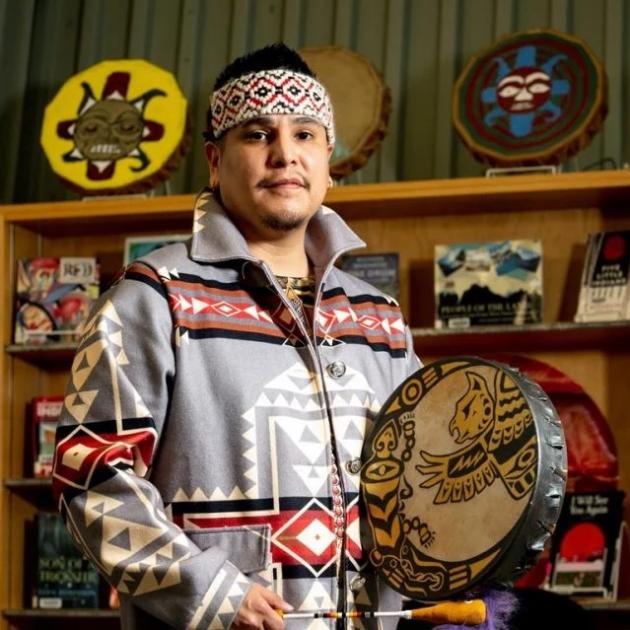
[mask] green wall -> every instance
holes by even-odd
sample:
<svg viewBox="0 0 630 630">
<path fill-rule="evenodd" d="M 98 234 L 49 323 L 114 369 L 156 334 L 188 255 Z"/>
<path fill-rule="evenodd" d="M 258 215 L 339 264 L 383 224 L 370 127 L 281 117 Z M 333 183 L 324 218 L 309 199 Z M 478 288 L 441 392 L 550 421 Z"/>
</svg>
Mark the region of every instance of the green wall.
<svg viewBox="0 0 630 630">
<path fill-rule="evenodd" d="M 334 44 L 349 47 L 368 57 L 382 73 L 394 96 L 389 136 L 365 167 L 347 181 L 367 182 L 481 175 L 482 170 L 455 136 L 450 119 L 451 86 L 468 57 L 506 33 L 537 27 L 553 27 L 585 38 L 608 69 L 610 113 L 604 127 L 590 146 L 567 165 L 569 169 L 583 168 L 609 156 L 618 164 L 630 161 L 630 126 L 628 120 L 630 45 L 627 40 L 630 23 L 630 0 L 0 0 L 0 202 L 42 201 L 75 197 L 52 174 L 38 143 L 44 107 L 67 77 L 105 58 L 143 57 L 175 73 L 193 108 L 195 142 L 191 152 L 169 182 L 170 193 L 193 192 L 205 184 L 206 175 L 200 133 L 204 126 L 208 92 L 218 71 L 234 56 L 280 39 L 297 48 Z"/>
</svg>

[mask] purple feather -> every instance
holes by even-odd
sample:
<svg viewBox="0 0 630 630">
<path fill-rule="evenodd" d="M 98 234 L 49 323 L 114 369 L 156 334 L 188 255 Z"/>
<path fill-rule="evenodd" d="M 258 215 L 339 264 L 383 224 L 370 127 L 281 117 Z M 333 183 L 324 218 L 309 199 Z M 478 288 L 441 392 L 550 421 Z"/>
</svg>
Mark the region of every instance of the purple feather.
<svg viewBox="0 0 630 630">
<path fill-rule="evenodd" d="M 484 623 L 477 626 L 472 626 L 478 630 L 509 630 L 510 626 L 510 619 L 518 607 L 518 599 L 511 591 L 487 590 L 481 598 L 486 605 L 487 613 L 486 619 Z M 440 625 L 433 630 L 471 630 L 471 626 L 459 625 Z"/>
</svg>

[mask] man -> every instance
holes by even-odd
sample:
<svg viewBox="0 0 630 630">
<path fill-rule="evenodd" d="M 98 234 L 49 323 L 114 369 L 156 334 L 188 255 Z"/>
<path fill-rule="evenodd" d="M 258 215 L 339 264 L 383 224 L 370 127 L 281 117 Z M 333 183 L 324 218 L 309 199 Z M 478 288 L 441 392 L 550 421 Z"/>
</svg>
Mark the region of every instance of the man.
<svg viewBox="0 0 630 630">
<path fill-rule="evenodd" d="M 375 577 L 360 549 L 358 495 L 362 440 L 370 420 L 393 389 L 420 366 L 396 302 L 333 266 L 340 254 L 364 245 L 335 213 L 321 205 L 329 183 L 328 161 L 334 145 L 333 113 L 327 92 L 296 53 L 278 44 L 234 61 L 216 81 L 206 135 L 211 187 L 197 197 L 193 241 L 169 246 L 129 265 L 122 279 L 102 296 L 86 326 L 74 364 L 57 446 L 54 479 L 60 507 L 78 544 L 120 593 L 124 627 L 240 628 L 329 627 L 325 620 L 284 622 L 277 609 L 390 609 L 399 606 L 399 598 Z"/>
</svg>

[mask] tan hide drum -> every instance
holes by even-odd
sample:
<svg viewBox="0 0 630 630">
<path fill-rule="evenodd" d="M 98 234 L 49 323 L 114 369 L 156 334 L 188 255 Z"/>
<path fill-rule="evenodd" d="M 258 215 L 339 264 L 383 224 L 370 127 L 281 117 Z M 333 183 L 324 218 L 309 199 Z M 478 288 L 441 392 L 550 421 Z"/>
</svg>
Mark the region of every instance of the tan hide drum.
<svg viewBox="0 0 630 630">
<path fill-rule="evenodd" d="M 301 49 L 299 53 L 329 92 L 335 114 L 336 144 L 330 163 L 330 173 L 333 178 L 338 179 L 345 177 L 363 166 L 387 133 L 387 125 L 391 108 L 391 95 L 380 74 L 369 60 L 361 55 L 345 47 L 326 47 Z"/>
<path fill-rule="evenodd" d="M 395 590 L 415 600 L 439 600 L 470 591 L 479 585 L 506 584 L 532 564 L 555 528 L 565 491 L 567 460 L 565 441 L 558 415 L 546 394 L 532 381 L 503 364 L 471 357 L 456 357 L 437 361 L 424 367 L 405 380 L 384 405 L 364 445 L 361 490 L 368 521 L 370 558 L 383 579 Z"/>
</svg>

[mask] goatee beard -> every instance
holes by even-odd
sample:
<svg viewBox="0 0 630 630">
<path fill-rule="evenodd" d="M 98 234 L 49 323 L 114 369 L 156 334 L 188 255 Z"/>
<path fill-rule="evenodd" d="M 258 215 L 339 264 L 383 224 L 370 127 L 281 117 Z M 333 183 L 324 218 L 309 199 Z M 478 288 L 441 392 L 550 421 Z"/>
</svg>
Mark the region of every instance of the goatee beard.
<svg viewBox="0 0 630 630">
<path fill-rule="evenodd" d="M 305 217 L 280 217 L 273 215 L 267 215 L 261 218 L 263 223 L 267 228 L 280 232 L 289 232 L 294 230 L 303 225 L 305 221 Z"/>
</svg>

